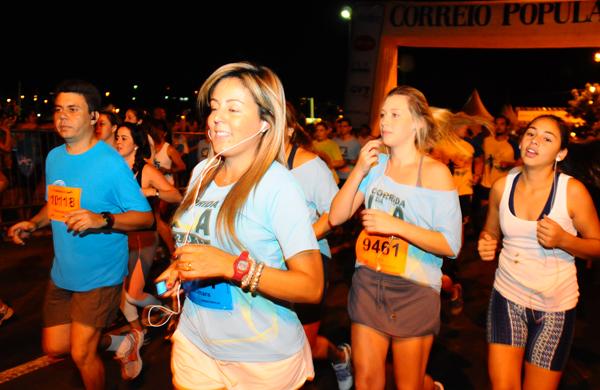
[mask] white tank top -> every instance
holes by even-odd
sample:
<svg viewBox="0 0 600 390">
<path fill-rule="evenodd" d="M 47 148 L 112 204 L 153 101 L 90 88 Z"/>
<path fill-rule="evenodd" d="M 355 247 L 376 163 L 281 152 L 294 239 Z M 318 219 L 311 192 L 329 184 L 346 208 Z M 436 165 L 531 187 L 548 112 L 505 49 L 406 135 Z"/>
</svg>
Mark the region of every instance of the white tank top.
<svg viewBox="0 0 600 390">
<path fill-rule="evenodd" d="M 155 164 L 157 167 L 161 167 L 165 169 L 170 169 L 172 164 L 172 161 L 168 155 L 167 150 L 170 144 L 166 142 L 165 142 L 159 151 L 155 154 L 154 158 Z"/>
<path fill-rule="evenodd" d="M 171 169 L 172 161 L 169 156 L 167 152 L 168 148 L 170 144 L 165 142 L 159 151 L 155 154 L 153 159 L 154 165 L 158 168 L 163 168 L 168 170 Z M 167 180 L 170 184 L 174 184 L 174 180 L 172 174 L 168 173 L 164 175 Z"/>
<path fill-rule="evenodd" d="M 503 245 L 499 258 L 499 265 L 495 275 L 494 288 L 506 298 L 522 306 L 536 310 L 552 312 L 569 310 L 575 307 L 579 296 L 574 256 L 560 249 L 545 249 L 539 243 L 536 235 L 537 221 L 528 221 L 516 217 L 509 208 L 509 200 L 514 179 L 521 170 L 514 169 L 508 174 L 499 207 L 500 225 L 503 235 Z M 557 183 L 553 205 L 548 216 L 570 234 L 577 235 L 567 208 L 567 184 L 570 176 L 561 173 Z"/>
</svg>

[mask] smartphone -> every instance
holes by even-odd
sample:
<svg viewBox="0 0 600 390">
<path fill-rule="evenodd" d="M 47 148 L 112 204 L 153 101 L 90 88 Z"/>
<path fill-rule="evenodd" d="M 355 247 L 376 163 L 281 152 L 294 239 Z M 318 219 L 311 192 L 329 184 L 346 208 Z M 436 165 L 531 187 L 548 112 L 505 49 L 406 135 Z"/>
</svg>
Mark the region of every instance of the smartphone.
<svg viewBox="0 0 600 390">
<path fill-rule="evenodd" d="M 161 295 L 168 291 L 167 287 L 166 280 L 161 280 L 155 284 L 158 296 L 159 295 Z"/>
</svg>

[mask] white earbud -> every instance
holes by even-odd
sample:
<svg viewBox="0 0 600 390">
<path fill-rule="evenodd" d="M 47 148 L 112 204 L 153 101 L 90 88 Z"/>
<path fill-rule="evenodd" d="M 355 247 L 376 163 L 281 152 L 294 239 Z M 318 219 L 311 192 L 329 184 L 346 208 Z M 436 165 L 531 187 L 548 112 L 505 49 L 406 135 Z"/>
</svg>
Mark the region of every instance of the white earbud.
<svg viewBox="0 0 600 390">
<path fill-rule="evenodd" d="M 269 129 L 269 125 L 268 122 L 264 121 L 262 121 L 263 125 L 260 131 L 258 132 L 263 133 L 264 133 Z"/>
</svg>

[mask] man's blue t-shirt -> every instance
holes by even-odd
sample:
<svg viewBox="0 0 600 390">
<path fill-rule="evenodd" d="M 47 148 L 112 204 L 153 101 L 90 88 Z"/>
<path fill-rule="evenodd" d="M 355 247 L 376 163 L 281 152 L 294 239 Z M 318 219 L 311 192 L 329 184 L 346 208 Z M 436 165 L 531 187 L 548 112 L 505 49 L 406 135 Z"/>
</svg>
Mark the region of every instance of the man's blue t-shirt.
<svg viewBox="0 0 600 390">
<path fill-rule="evenodd" d="M 56 185 L 81 189 L 81 208 L 97 213 L 107 211 L 115 214 L 130 211 L 146 212 L 151 210 L 149 205 L 125 160 L 112 148 L 100 141 L 89 150 L 81 154 L 69 154 L 64 144 L 53 149 L 49 154 L 46 161 L 46 185 Z M 55 255 L 51 273 L 52 280 L 60 288 L 75 291 L 88 291 L 96 288 L 116 285 L 122 282 L 127 273 L 128 251 L 127 234 L 120 232 L 98 230 L 77 235 L 67 231 L 66 223 L 58 221 L 51 221 Z"/>
</svg>

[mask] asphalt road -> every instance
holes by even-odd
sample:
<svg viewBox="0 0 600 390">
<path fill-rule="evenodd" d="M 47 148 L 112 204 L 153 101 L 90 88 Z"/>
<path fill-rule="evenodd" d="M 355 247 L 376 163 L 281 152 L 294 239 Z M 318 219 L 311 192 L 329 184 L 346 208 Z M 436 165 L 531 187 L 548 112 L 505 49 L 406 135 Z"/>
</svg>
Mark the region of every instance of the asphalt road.
<svg viewBox="0 0 600 390">
<path fill-rule="evenodd" d="M 41 305 L 52 259 L 52 239 L 47 235 L 32 239 L 26 246 L 18 246 L 5 242 L 0 243 L 0 297 L 15 309 L 15 316 L 0 326 L 0 389 L 83 389 L 77 369 L 69 358 L 54 363 L 44 356 L 40 346 L 41 332 Z M 448 389 L 489 389 L 486 364 L 485 317 L 496 262 L 482 262 L 476 256 L 474 242 L 468 240 L 459 259 L 459 279 L 463 286 L 465 303 L 463 312 L 455 317 L 450 314 L 447 299 L 443 299 L 441 331 L 434 344 L 429 361 L 428 372 Z M 574 345 L 560 389 L 600 389 L 600 338 L 597 331 L 600 327 L 600 311 L 596 302 L 600 293 L 600 277 L 597 265 L 587 270 L 583 262 L 578 264 L 581 292 Z M 142 349 L 144 368 L 137 380 L 125 383 L 120 377 L 119 366 L 109 353 L 101 354 L 106 364 L 107 389 L 172 389 L 170 366 L 170 341 L 164 339 L 164 329 L 151 330 L 151 342 Z M 340 249 L 333 257 L 330 267 L 330 287 L 327 298 L 327 307 L 320 331 L 336 343 L 349 341 L 349 324 L 346 308 L 347 295 L 353 267 L 353 256 L 350 244 L 347 249 Z M 306 389 L 337 389 L 334 373 L 327 362 L 315 362 L 316 376 L 314 381 L 305 385 Z M 391 364 L 388 364 L 388 389 L 393 389 Z M 165 264 L 157 263 L 155 273 Z"/>
</svg>

